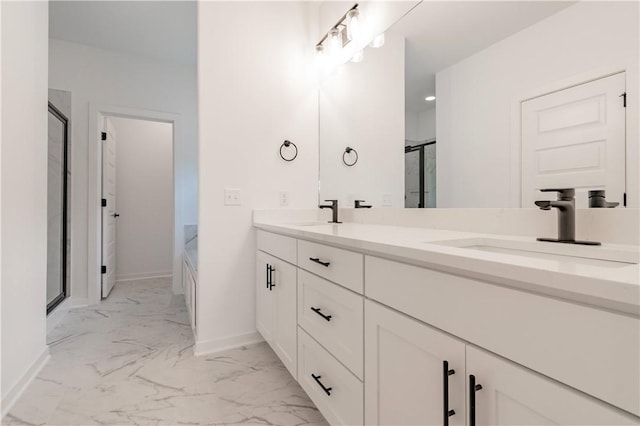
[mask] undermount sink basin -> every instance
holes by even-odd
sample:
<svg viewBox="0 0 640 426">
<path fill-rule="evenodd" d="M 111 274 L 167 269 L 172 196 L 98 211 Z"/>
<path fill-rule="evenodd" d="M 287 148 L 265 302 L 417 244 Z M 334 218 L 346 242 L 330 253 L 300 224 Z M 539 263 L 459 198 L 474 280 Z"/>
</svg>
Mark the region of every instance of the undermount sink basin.
<svg viewBox="0 0 640 426">
<path fill-rule="evenodd" d="M 591 246 L 533 241 L 523 241 L 492 238 L 472 238 L 464 239 L 430 242 L 426 243 L 487 252 L 519 256 L 539 259 L 552 260 L 576 264 L 615 268 L 639 263 L 639 254 L 637 249 L 613 248 L 598 246 Z"/>
</svg>

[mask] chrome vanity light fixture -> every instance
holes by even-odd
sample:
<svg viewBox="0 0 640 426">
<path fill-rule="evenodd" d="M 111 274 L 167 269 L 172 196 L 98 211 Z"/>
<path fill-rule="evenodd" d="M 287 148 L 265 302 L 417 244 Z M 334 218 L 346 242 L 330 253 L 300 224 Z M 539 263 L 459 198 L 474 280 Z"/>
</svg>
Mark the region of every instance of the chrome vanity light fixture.
<svg viewBox="0 0 640 426">
<path fill-rule="evenodd" d="M 332 63 L 337 68 L 344 62 L 350 60 L 353 62 L 362 62 L 366 45 L 362 45 L 365 37 L 361 15 L 357 2 L 353 7 L 346 12 L 337 22 L 320 40 L 315 47 L 317 62 L 319 69 L 324 68 L 331 59 Z M 379 40 L 379 35 L 375 40 Z M 379 47 L 379 43 L 374 46 Z M 384 34 L 381 39 L 384 40 Z"/>
</svg>

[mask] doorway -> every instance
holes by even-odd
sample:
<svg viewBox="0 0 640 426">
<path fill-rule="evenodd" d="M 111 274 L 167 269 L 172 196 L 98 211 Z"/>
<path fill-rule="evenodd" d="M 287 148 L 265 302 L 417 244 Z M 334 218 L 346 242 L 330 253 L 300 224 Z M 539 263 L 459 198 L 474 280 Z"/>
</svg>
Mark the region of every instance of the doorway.
<svg viewBox="0 0 640 426">
<path fill-rule="evenodd" d="M 121 117 L 105 116 L 101 133 L 102 157 L 101 225 L 102 231 L 101 272 L 101 299 L 107 298 L 117 283 L 152 278 L 171 277 L 173 273 L 172 261 L 174 224 L 173 215 L 174 196 L 173 185 L 174 178 L 173 165 L 173 123 Z"/>
</svg>

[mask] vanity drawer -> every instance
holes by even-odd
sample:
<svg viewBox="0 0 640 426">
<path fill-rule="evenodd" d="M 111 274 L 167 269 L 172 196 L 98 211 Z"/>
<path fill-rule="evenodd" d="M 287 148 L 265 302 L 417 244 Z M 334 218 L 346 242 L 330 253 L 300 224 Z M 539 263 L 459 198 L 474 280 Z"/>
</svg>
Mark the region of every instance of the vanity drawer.
<svg viewBox="0 0 640 426">
<path fill-rule="evenodd" d="M 363 383 L 349 371 L 328 352 L 308 335 L 304 330 L 298 327 L 298 382 L 331 425 L 363 425 L 364 392 Z M 328 389 L 329 394 L 323 390 Z"/>
<path fill-rule="evenodd" d="M 297 254 L 297 244 L 296 239 L 281 235 L 260 230 L 257 230 L 257 249 L 267 253 L 293 264 L 296 264 Z"/>
<path fill-rule="evenodd" d="M 470 279 L 373 257 L 366 256 L 367 296 L 479 346 L 630 412 L 640 415 L 640 319 L 631 317 Z"/>
<path fill-rule="evenodd" d="M 298 240 L 298 266 L 361 294 L 363 293 L 363 255 L 345 250 L 306 241 Z"/>
<path fill-rule="evenodd" d="M 362 380 L 363 377 L 363 297 L 332 283 L 307 272 L 299 270 L 298 275 L 298 324 Z"/>
</svg>

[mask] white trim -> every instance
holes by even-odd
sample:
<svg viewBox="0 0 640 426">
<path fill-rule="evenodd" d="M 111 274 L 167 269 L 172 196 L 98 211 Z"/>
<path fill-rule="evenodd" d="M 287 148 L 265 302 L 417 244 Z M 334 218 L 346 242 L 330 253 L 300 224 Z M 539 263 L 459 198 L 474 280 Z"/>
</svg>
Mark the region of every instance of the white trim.
<svg viewBox="0 0 640 426">
<path fill-rule="evenodd" d="M 168 271 L 156 271 L 150 272 L 136 273 L 121 275 L 117 276 L 116 282 L 123 282 L 140 280 L 158 278 L 163 278 L 172 277 L 172 271 L 170 270 Z"/>
<path fill-rule="evenodd" d="M 510 208 L 521 208 L 521 155 L 522 133 L 521 124 L 521 103 L 545 95 L 623 72 L 626 72 L 626 89 L 628 93 L 638 94 L 637 82 L 639 73 L 637 63 L 631 58 L 629 60 L 601 67 L 575 75 L 535 89 L 527 88 L 511 98 L 510 121 Z M 638 145 L 638 119 L 634 122 L 633 117 L 638 117 L 638 100 L 633 96 L 628 96 L 626 121 L 627 171 L 627 184 L 628 202 L 627 207 L 638 207 L 640 201 L 636 199 L 638 192 L 637 182 L 639 177 L 639 173 L 637 161 L 638 148 L 634 148 L 631 142 L 635 141 Z"/>
<path fill-rule="evenodd" d="M 102 152 L 98 144 L 101 128 L 100 124 L 107 116 L 148 120 L 173 123 L 173 170 L 174 192 L 174 221 L 173 250 L 173 279 L 172 286 L 174 294 L 182 293 L 181 255 L 183 247 L 179 242 L 184 240 L 184 232 L 182 222 L 182 201 L 183 197 L 181 184 L 181 154 L 177 148 L 183 146 L 182 141 L 183 136 L 181 115 L 173 113 L 101 104 L 90 103 L 89 108 L 89 138 L 88 189 L 88 244 L 87 257 L 88 279 L 88 300 L 90 304 L 100 303 L 101 297 L 100 255 L 101 251 L 101 207 L 100 207 Z"/>
<path fill-rule="evenodd" d="M 73 295 L 70 299 L 70 303 L 71 303 L 70 309 L 85 307 L 89 305 L 89 303 L 88 298 L 74 298 Z"/>
<path fill-rule="evenodd" d="M 204 341 L 196 341 L 194 348 L 194 356 L 201 356 L 237 348 L 243 346 L 262 342 L 264 340 L 260 334 L 256 331 L 249 333 L 212 340 Z"/>
<path fill-rule="evenodd" d="M 50 357 L 49 352 L 49 348 L 45 346 L 44 350 L 42 352 L 34 361 L 24 374 L 21 377 L 2 398 L 0 402 L 1 410 L 1 416 L 4 417 L 11 409 L 24 392 L 29 385 L 35 378 L 46 364 Z"/>
<path fill-rule="evenodd" d="M 60 324 L 68 312 L 73 306 L 72 300 L 70 298 L 66 298 L 51 312 L 47 315 L 46 322 L 47 334 L 51 332 L 56 326 Z"/>
</svg>

